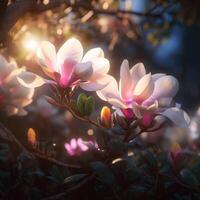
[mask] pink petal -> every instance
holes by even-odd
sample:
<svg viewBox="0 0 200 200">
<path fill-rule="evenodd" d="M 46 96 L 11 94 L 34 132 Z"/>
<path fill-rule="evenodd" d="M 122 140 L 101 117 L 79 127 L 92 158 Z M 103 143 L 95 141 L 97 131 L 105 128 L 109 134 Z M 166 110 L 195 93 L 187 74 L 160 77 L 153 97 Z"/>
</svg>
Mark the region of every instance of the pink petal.
<svg viewBox="0 0 200 200">
<path fill-rule="evenodd" d="M 70 142 L 71 147 L 74 151 L 77 147 L 77 142 L 75 138 L 72 138 Z"/>
<path fill-rule="evenodd" d="M 72 75 L 73 75 L 76 63 L 74 60 L 66 59 L 61 67 L 61 71 L 60 73 L 61 75 L 59 83 L 61 87 L 67 87 L 72 80 Z"/>
<path fill-rule="evenodd" d="M 83 152 L 88 150 L 89 149 L 88 146 L 87 146 L 84 144 L 82 139 L 80 138 L 78 138 L 77 143 L 81 151 L 83 151 Z"/>
<path fill-rule="evenodd" d="M 48 68 L 55 70 L 53 71 L 57 71 L 56 66 L 56 53 L 55 46 L 51 43 L 47 41 L 43 41 L 41 44 L 40 48 L 37 51 L 37 56 L 39 61 L 42 66 L 43 66 L 50 67 Z"/>
<path fill-rule="evenodd" d="M 58 50 L 57 57 L 57 66 L 59 70 L 61 66 L 62 66 L 66 59 L 68 59 L 72 60 L 77 63 L 79 63 L 81 61 L 83 54 L 83 48 L 81 44 L 78 39 L 72 38 L 68 40 L 61 46 L 62 47 Z"/>
<path fill-rule="evenodd" d="M 120 74 L 120 78 L 119 89 L 121 97 L 125 100 L 132 99 L 133 91 L 133 83 L 131 77 L 131 75 L 129 71 L 129 65 L 127 60 L 124 60 L 121 65 Z"/>
<path fill-rule="evenodd" d="M 75 155 L 75 153 L 71 147 L 68 143 L 65 143 L 65 146 L 64 144 L 66 151 L 67 149 L 67 153 L 71 156 Z"/>
<path fill-rule="evenodd" d="M 152 93 L 154 88 L 154 84 L 151 78 L 151 73 L 150 73 L 146 75 L 141 78 L 138 82 L 134 90 L 134 94 L 136 101 L 140 101 L 138 102 L 140 103 L 148 98 Z"/>
<path fill-rule="evenodd" d="M 146 75 L 146 71 L 144 66 L 143 63 L 138 63 L 132 67 L 130 71 L 133 83 L 134 88 L 135 87 L 138 81 L 145 75 Z"/>
</svg>

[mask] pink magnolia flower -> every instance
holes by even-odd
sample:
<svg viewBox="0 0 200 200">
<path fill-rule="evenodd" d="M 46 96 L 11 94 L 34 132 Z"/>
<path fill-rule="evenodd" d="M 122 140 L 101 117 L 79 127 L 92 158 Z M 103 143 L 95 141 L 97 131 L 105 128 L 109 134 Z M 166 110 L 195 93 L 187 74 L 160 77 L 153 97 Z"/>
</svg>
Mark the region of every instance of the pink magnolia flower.
<svg viewBox="0 0 200 200">
<path fill-rule="evenodd" d="M 78 139 L 72 138 L 69 143 L 65 143 L 65 148 L 68 154 L 71 156 L 77 155 L 83 153 L 81 152 L 85 152 L 92 148 L 96 148 L 97 150 L 98 146 L 97 143 L 92 141 L 83 141 L 82 138 L 76 138 Z"/>
<path fill-rule="evenodd" d="M 34 88 L 30 89 L 23 86 L 18 83 L 16 76 L 20 73 L 24 71 L 25 71 L 25 67 L 19 68 L 14 60 L 11 60 L 11 62 L 7 62 L 7 61 L 1 54 L 0 57 L 0 109 L 1 109 L 5 110 L 8 115 L 15 115 L 13 114 L 20 115 L 27 115 L 27 111 L 23 108 L 28 105 L 32 102 L 32 98 L 34 94 Z"/>
<path fill-rule="evenodd" d="M 142 124 L 146 126 L 150 125 L 152 121 L 156 115 L 162 115 L 168 118 L 178 125 L 182 127 L 186 127 L 189 122 L 189 118 L 187 114 L 177 106 L 173 105 L 172 101 L 178 90 L 179 86 L 178 81 L 172 76 L 167 75 L 163 74 L 156 74 L 152 75 L 151 73 L 146 74 L 145 68 L 143 64 L 139 63 L 129 69 L 129 65 L 127 60 L 124 60 L 121 65 L 119 86 L 116 80 L 112 77 L 110 77 L 110 83 L 103 89 L 97 92 L 97 94 L 102 100 L 107 101 L 117 109 L 118 114 L 122 115 L 131 120 L 137 117 L 142 120 Z"/>
<path fill-rule="evenodd" d="M 71 38 L 64 43 L 58 51 L 57 53 L 54 45 L 47 41 L 43 41 L 40 47 L 37 52 L 37 56 L 40 63 L 44 72 L 52 80 L 47 80 L 33 73 L 29 72 L 25 72 L 20 75 L 18 79 L 20 83 L 27 87 L 38 87 L 46 83 L 53 83 L 58 85 L 63 88 L 70 87 L 78 84 L 83 89 L 89 91 L 95 91 L 101 89 L 107 85 L 109 78 L 108 72 L 110 67 L 109 62 L 104 56 L 104 51 L 100 48 L 94 48 L 90 50 L 83 56 L 83 48 L 80 42 L 76 38 Z"/>
</svg>

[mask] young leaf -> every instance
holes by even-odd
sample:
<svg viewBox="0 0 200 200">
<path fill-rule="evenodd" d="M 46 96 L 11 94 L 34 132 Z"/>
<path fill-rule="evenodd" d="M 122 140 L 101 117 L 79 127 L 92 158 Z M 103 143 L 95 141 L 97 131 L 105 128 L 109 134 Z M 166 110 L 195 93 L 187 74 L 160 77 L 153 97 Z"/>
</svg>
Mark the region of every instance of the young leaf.
<svg viewBox="0 0 200 200">
<path fill-rule="evenodd" d="M 85 94 L 81 93 L 78 97 L 77 102 L 77 108 L 78 112 L 82 115 L 85 115 L 85 103 L 87 99 L 87 96 Z"/>
<path fill-rule="evenodd" d="M 92 113 L 94 109 L 95 101 L 93 97 L 91 96 L 89 96 L 86 101 L 85 104 L 85 115 L 89 116 L 90 114 L 91 116 L 91 112 Z"/>
</svg>

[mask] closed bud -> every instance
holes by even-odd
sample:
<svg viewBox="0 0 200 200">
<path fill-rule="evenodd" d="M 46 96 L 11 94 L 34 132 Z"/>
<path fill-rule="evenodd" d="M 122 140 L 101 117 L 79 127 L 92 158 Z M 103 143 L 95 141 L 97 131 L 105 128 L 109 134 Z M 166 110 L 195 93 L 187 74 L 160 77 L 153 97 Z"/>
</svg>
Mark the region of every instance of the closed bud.
<svg viewBox="0 0 200 200">
<path fill-rule="evenodd" d="M 106 106 L 104 106 L 101 111 L 101 115 L 100 120 L 101 125 L 102 125 L 106 128 L 111 128 L 112 126 L 112 115 L 110 110 L 111 109 Z"/>
<path fill-rule="evenodd" d="M 82 94 L 79 95 L 77 101 L 77 111 L 83 116 L 88 116 L 92 114 L 90 113 L 92 113 L 94 109 L 95 101 L 93 97 L 91 96 L 87 97 L 86 95 L 82 93 Z"/>
<path fill-rule="evenodd" d="M 77 102 L 77 108 L 78 112 L 82 115 L 84 115 L 85 107 L 84 109 L 85 105 L 85 101 L 87 100 L 87 96 L 85 94 L 81 93 L 78 97 Z"/>
<path fill-rule="evenodd" d="M 91 115 L 94 109 L 95 101 L 93 97 L 91 96 L 89 96 L 86 101 L 85 104 L 85 113 L 84 111 L 85 115 L 89 116 L 90 115 Z"/>
<path fill-rule="evenodd" d="M 27 134 L 27 138 L 29 143 L 33 146 L 35 146 L 37 141 L 36 138 L 36 132 L 33 130 L 35 129 L 29 128 Z"/>
</svg>

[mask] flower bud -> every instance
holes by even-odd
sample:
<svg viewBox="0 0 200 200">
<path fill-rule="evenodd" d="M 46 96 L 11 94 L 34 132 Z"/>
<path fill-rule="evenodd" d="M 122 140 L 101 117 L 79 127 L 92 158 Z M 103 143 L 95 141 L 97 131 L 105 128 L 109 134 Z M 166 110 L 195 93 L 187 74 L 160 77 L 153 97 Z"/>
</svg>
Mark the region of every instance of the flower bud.
<svg viewBox="0 0 200 200">
<path fill-rule="evenodd" d="M 111 128 L 112 126 L 112 117 L 111 113 L 110 108 L 109 108 L 106 106 L 104 106 L 101 111 L 101 116 L 100 121 L 101 125 L 102 125 L 106 128 Z"/>
<path fill-rule="evenodd" d="M 35 129 L 29 128 L 27 134 L 27 138 L 29 143 L 33 146 L 35 146 L 37 141 L 36 138 L 36 132 L 33 130 Z"/>
<path fill-rule="evenodd" d="M 179 156 L 181 152 L 181 148 L 179 144 L 177 143 L 173 143 L 171 147 L 170 155 L 170 159 L 171 161 L 175 161 Z"/>
</svg>

